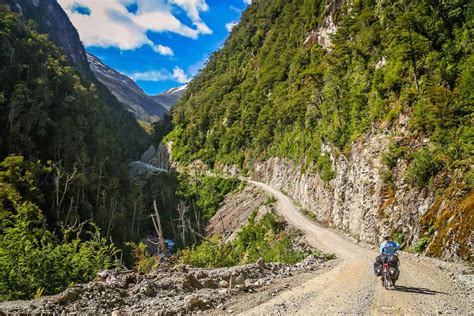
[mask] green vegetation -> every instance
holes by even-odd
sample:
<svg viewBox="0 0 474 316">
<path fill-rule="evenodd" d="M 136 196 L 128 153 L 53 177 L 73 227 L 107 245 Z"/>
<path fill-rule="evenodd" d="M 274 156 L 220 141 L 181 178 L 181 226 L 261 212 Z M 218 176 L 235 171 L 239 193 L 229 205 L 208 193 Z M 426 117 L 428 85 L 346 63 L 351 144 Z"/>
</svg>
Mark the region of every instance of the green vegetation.
<svg viewBox="0 0 474 316">
<path fill-rule="evenodd" d="M 137 243 L 130 242 L 126 244 L 131 247 L 131 252 L 134 264 L 134 268 L 137 272 L 146 274 L 158 268 L 160 264 L 160 260 L 158 256 L 153 256 L 149 254 L 147 247 L 143 242 Z"/>
<path fill-rule="evenodd" d="M 164 237 L 175 240 L 178 248 L 189 246 L 199 242 L 202 238 L 207 222 L 216 212 L 225 195 L 240 189 L 242 184 L 238 179 L 202 175 L 178 174 L 173 172 L 168 174 L 142 175 L 134 180 L 131 195 L 135 197 L 127 232 L 131 240 L 138 240 L 147 234 L 151 233 L 155 234 L 155 229 L 148 215 L 154 214 L 153 200 L 156 202 L 161 221 Z M 130 263 L 137 262 L 132 257 Z"/>
<path fill-rule="evenodd" d="M 414 245 L 413 250 L 418 253 L 424 252 L 426 248 L 431 240 L 431 238 L 435 230 L 435 226 L 431 226 L 418 240 Z"/>
<path fill-rule="evenodd" d="M 256 211 L 249 219 L 249 223 L 239 231 L 235 240 L 227 243 L 222 243 L 217 236 L 205 241 L 199 245 L 182 250 L 178 259 L 182 263 L 197 267 L 212 268 L 232 266 L 251 263 L 255 263 L 259 258 L 263 258 L 267 262 L 296 263 L 308 256 L 310 252 L 294 250 L 293 243 L 298 236 L 295 231 L 288 233 L 285 229 L 285 222 L 279 217 L 273 213 L 267 213 L 258 221 L 256 221 Z"/>
<path fill-rule="evenodd" d="M 4 5 L 0 5 L 0 299 L 30 298 L 44 294 L 55 294 L 75 282 L 87 282 L 101 269 L 113 267 L 118 264 L 116 257 L 117 249 L 107 241 L 112 240 L 118 245 L 134 237 L 130 222 L 135 198 L 128 175 L 127 164 L 143 151 L 148 138 L 136 122 L 101 85 L 96 85 L 69 65 L 65 56 L 45 35 L 36 32 L 36 24 L 11 11 Z"/>
<path fill-rule="evenodd" d="M 323 142 L 344 153 L 357 138 L 374 127 L 395 125 L 401 113 L 410 117 L 411 140 L 427 138 L 430 142 L 418 149 L 410 148 L 407 157 L 413 157 L 408 177 L 410 182 L 419 187 L 426 186 L 439 172 L 467 171 L 472 163 L 473 142 L 472 112 L 474 101 L 472 40 L 473 32 L 473 2 L 468 0 L 445 1 L 365 0 L 347 1 L 339 8 L 336 0 L 329 7 L 324 0 L 255 1 L 244 14 L 221 50 L 212 55 L 205 68 L 189 85 L 186 94 L 173 111 L 174 130 L 167 137 L 174 145 L 175 159 L 186 163 L 199 158 L 211 166 L 217 161 L 226 164 L 236 164 L 245 167 L 254 160 L 277 156 L 289 158 L 312 167 L 327 181 L 335 176 L 327 156 L 320 151 Z M 331 14 L 338 27 L 330 49 L 324 49 L 308 37 L 311 31 L 324 24 L 325 17 Z M 434 164 L 426 165 L 427 152 Z M 386 173 L 386 179 L 390 180 L 391 173 Z"/>
<path fill-rule="evenodd" d="M 240 188 L 241 182 L 236 178 L 225 178 L 210 176 L 193 176 L 186 174 L 179 175 L 179 185 L 177 191 L 178 198 L 187 202 L 187 204 L 193 206 L 193 212 L 198 212 L 204 224 L 215 214 L 220 204 L 224 199 L 225 195 Z"/>
<path fill-rule="evenodd" d="M 146 135 L 131 118 L 115 108 L 117 101 L 105 104 L 99 87 L 81 78 L 79 73 L 69 65 L 66 58 L 47 36 L 36 31 L 34 21 L 25 22 L 22 17 L 9 11 L 4 5 L 0 5 L 0 124 L 0 161 L 12 153 L 23 156 L 26 161 L 50 161 L 48 166 L 51 170 L 47 177 L 38 180 L 36 188 L 42 195 L 42 199 L 33 200 L 42 210 L 48 228 L 54 230 L 92 219 L 102 230 L 107 238 L 112 237 L 115 242 L 129 240 L 129 213 L 134 197 L 129 194 L 131 185 L 128 176 L 127 163 L 140 154 L 147 139 Z"/>
<path fill-rule="evenodd" d="M 0 164 L 0 211 L 2 215 L 0 219 L 0 300 L 15 299 L 30 299 L 33 295 L 54 294 L 63 290 L 72 283 L 84 283 L 94 277 L 99 270 L 113 267 L 117 265 L 116 255 L 117 249 L 106 240 L 100 233 L 99 229 L 93 225 L 89 231 L 83 231 L 85 223 L 71 227 L 61 229 L 60 234 L 55 234 L 44 227 L 45 218 L 42 211 L 35 202 L 43 198 L 36 184 L 43 174 L 50 172 L 52 168 L 42 167 L 40 163 L 28 163 L 20 156 L 10 156 Z"/>
<path fill-rule="evenodd" d="M 413 160 L 411 163 L 406 175 L 406 180 L 411 183 L 421 188 L 427 186 L 441 168 L 440 163 L 435 155 L 426 149 L 422 150 L 418 151 L 413 154 Z"/>
<path fill-rule="evenodd" d="M 317 217 L 315 213 L 305 208 L 302 208 L 300 209 L 303 214 L 304 215 L 313 221 L 317 222 Z"/>
</svg>

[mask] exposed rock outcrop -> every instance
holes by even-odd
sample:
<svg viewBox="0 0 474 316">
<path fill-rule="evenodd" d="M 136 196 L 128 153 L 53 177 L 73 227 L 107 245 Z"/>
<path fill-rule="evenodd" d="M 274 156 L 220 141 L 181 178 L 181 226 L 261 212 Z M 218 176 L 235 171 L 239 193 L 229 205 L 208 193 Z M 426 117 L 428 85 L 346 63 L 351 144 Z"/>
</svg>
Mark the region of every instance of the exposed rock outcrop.
<svg viewBox="0 0 474 316">
<path fill-rule="evenodd" d="M 257 218 L 259 218 L 271 210 L 270 206 L 265 205 L 268 197 L 264 192 L 252 186 L 247 186 L 241 191 L 227 195 L 221 205 L 217 213 L 210 220 L 206 228 L 206 235 L 209 236 L 217 235 L 222 238 L 223 243 L 234 239 L 239 229 L 246 225 L 251 214 L 255 211 L 257 212 Z"/>
<path fill-rule="evenodd" d="M 144 173 L 159 173 L 163 172 L 167 173 L 171 170 L 170 161 L 170 148 L 166 145 L 160 144 L 157 149 L 153 144 L 142 154 L 141 159 L 142 160 L 130 162 L 129 166 L 130 174 L 135 176 L 140 175 Z"/>
<path fill-rule="evenodd" d="M 345 0 L 332 0 L 328 2 L 326 8 L 326 16 L 323 22 L 316 28 L 308 32 L 304 41 L 303 44 L 304 47 L 309 48 L 313 46 L 317 43 L 326 50 L 330 51 L 332 46 L 332 37 L 337 31 L 337 26 L 335 22 L 335 18 L 340 10 Z"/>
<path fill-rule="evenodd" d="M 389 141 L 388 135 L 379 134 L 355 145 L 347 156 L 341 154 L 332 161 L 337 174 L 335 179 L 326 184 L 317 173 L 303 172 L 301 168 L 287 160 L 279 158 L 273 158 L 255 167 L 255 178 L 270 184 L 285 191 L 303 207 L 315 213 L 319 221 L 335 227 L 351 234 L 364 241 L 372 243 L 378 242 L 381 232 L 388 230 L 393 232 L 398 231 L 404 234 L 411 235 L 411 240 L 417 236 L 420 230 L 418 225 L 419 219 L 428 209 L 434 201 L 433 194 L 426 191 L 419 192 L 402 185 L 404 189 L 396 192 L 396 197 L 388 195 L 380 175 L 382 167 L 381 156 Z"/>
<path fill-rule="evenodd" d="M 326 145 L 322 145 L 322 151 L 329 154 L 337 177 L 327 183 L 315 172 L 308 171 L 292 161 L 281 158 L 274 158 L 255 164 L 253 178 L 271 185 L 285 192 L 304 208 L 314 213 L 319 222 L 346 232 L 360 240 L 374 244 L 378 243 L 382 232 L 388 231 L 404 239 L 404 246 L 414 246 L 422 237 L 426 238 L 424 227 L 429 216 L 439 218 L 441 214 L 446 214 L 442 230 L 435 230 L 430 237 L 426 252 L 449 259 L 463 259 L 469 261 L 472 256 L 474 234 L 472 229 L 473 223 L 465 223 L 472 219 L 473 209 L 468 209 L 470 202 L 469 194 L 460 202 L 453 199 L 454 193 L 449 196 L 437 197 L 434 191 L 428 188 L 421 190 L 408 184 L 404 177 L 408 162 L 404 160 L 399 161 L 394 171 L 394 189 L 388 188 L 381 176 L 383 170 L 382 155 L 387 150 L 391 137 L 388 133 L 381 132 L 376 134 L 369 134 L 362 140 L 355 143 L 347 154 L 343 154 Z M 458 203 L 463 210 L 454 212 L 449 209 Z M 413 148 L 419 146 L 426 140 L 420 140 L 420 144 L 412 143 Z M 464 223 L 460 217 L 464 218 Z"/>
</svg>

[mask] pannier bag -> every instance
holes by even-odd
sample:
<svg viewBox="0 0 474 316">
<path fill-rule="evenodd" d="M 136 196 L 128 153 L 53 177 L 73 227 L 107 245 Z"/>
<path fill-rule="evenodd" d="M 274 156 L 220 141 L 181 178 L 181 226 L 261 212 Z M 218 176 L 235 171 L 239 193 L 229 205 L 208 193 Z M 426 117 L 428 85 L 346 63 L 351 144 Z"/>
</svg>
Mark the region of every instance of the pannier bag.
<svg viewBox="0 0 474 316">
<path fill-rule="evenodd" d="M 374 272 L 376 276 L 381 276 L 383 265 L 382 263 L 377 262 L 376 261 L 373 265 Z"/>
<path fill-rule="evenodd" d="M 399 275 L 399 271 L 398 268 L 390 266 L 389 267 L 388 272 L 389 270 L 389 276 L 393 279 L 398 280 Z"/>
<path fill-rule="evenodd" d="M 389 256 L 388 260 L 389 264 L 397 264 L 398 266 L 399 260 L 398 256 L 394 255 L 390 256 Z"/>
</svg>

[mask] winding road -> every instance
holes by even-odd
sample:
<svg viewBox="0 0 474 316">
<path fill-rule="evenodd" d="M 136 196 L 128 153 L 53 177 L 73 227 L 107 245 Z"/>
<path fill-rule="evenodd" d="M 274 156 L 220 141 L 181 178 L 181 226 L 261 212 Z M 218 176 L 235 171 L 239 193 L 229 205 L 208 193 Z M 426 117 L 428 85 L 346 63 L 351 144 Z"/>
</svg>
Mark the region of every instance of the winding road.
<svg viewBox="0 0 474 316">
<path fill-rule="evenodd" d="M 248 181 L 252 184 L 262 189 L 276 198 L 276 209 L 289 223 L 304 232 L 308 241 L 313 247 L 328 253 L 335 253 L 339 262 L 334 269 L 317 276 L 278 295 L 271 300 L 243 313 L 248 315 L 289 314 L 307 315 L 312 314 L 370 314 L 374 315 L 385 314 L 406 314 L 411 315 L 449 313 L 459 315 L 474 315 L 473 294 L 462 290 L 458 286 L 443 269 L 443 262 L 428 258 L 419 257 L 406 253 L 401 253 L 401 273 L 396 289 L 386 290 L 382 287 L 380 279 L 373 276 L 372 263 L 376 255 L 376 251 L 355 244 L 344 236 L 330 229 L 323 227 L 308 219 L 297 209 L 289 198 L 279 191 L 264 183 Z"/>
</svg>

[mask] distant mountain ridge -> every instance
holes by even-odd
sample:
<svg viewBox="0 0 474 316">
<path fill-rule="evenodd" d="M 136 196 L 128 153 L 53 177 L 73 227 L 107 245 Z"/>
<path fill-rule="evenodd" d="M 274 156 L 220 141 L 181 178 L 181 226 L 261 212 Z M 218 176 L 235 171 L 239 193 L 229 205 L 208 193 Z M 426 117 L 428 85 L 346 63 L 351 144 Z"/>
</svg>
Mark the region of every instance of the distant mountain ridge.
<svg viewBox="0 0 474 316">
<path fill-rule="evenodd" d="M 34 20 L 38 25 L 39 32 L 48 34 L 50 39 L 63 50 L 69 60 L 82 75 L 89 80 L 96 81 L 96 79 L 106 87 L 99 87 L 104 98 L 108 99 L 109 92 L 114 96 L 127 111 L 133 113 L 136 119 L 150 122 L 154 122 L 162 118 L 177 101 L 184 91 L 180 91 L 180 87 L 171 89 L 155 96 L 148 96 L 143 91 L 133 80 L 106 65 L 95 56 L 86 53 L 77 31 L 71 23 L 67 15 L 56 0 L 0 0 L 0 3 L 5 3 L 14 11 L 18 12 L 26 18 Z M 118 102 L 106 102 L 112 107 L 120 107 Z M 176 95 L 171 90 L 179 90 Z"/>
<path fill-rule="evenodd" d="M 113 95 L 124 105 L 125 109 L 133 113 L 138 120 L 149 122 L 154 122 L 164 117 L 168 112 L 172 106 L 176 103 L 186 90 L 186 86 L 173 88 L 155 96 L 149 96 L 130 78 L 114 69 L 106 65 L 97 57 L 87 52 L 87 57 L 92 71 L 99 81 L 106 86 Z"/>
<path fill-rule="evenodd" d="M 183 85 L 183 86 L 172 88 L 166 91 L 154 96 L 152 96 L 152 99 L 161 104 L 169 111 L 170 110 L 172 106 L 174 106 L 183 95 L 186 91 L 187 87 L 187 85 Z"/>
<path fill-rule="evenodd" d="M 87 52 L 87 57 L 92 71 L 99 81 L 106 86 L 113 95 L 124 105 L 125 109 L 133 113 L 135 117 L 139 120 L 150 122 L 157 121 L 165 115 L 168 111 L 164 106 L 149 96 L 145 94 L 143 90 L 130 78 L 122 74 L 116 70 L 106 65 L 97 57 Z"/>
</svg>

